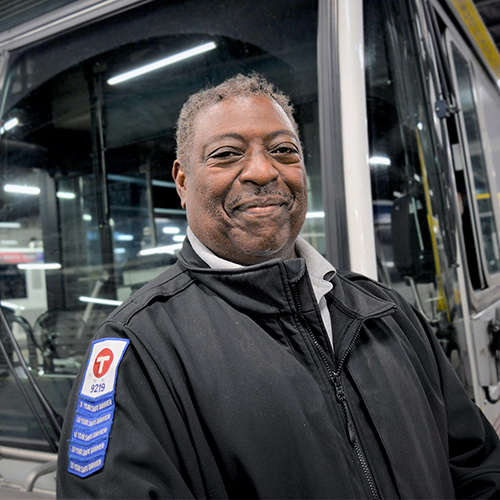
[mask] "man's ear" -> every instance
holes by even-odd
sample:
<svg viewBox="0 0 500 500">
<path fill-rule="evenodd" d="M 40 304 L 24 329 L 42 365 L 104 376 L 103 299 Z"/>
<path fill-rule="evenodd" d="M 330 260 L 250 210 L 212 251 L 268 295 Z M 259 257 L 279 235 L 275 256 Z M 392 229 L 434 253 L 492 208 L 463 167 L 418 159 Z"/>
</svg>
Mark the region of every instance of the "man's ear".
<svg viewBox="0 0 500 500">
<path fill-rule="evenodd" d="M 176 189 L 178 194 L 180 198 L 182 208 L 186 209 L 186 175 L 185 170 L 177 159 L 173 163 L 172 175 L 176 185 Z"/>
</svg>

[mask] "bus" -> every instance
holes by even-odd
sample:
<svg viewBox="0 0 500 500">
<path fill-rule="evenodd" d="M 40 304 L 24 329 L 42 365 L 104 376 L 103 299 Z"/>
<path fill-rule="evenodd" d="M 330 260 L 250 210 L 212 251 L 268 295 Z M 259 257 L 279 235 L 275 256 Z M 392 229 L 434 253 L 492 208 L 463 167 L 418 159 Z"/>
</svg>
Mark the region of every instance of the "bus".
<svg viewBox="0 0 500 500">
<path fill-rule="evenodd" d="M 173 263 L 186 235 L 187 222 L 170 173 L 175 156 L 175 123 L 182 105 L 192 93 L 239 73 L 259 72 L 292 98 L 304 148 L 308 183 L 308 212 L 302 235 L 338 268 L 358 272 L 390 285 L 426 317 L 467 392 L 500 432 L 500 57 L 471 0 L 241 0 L 234 2 L 219 0 L 45 0 L 25 9 L 19 1 L 0 17 L 0 498 L 47 498 L 55 495 L 55 468 L 59 438 L 68 395 L 98 325 L 126 298 Z"/>
</svg>

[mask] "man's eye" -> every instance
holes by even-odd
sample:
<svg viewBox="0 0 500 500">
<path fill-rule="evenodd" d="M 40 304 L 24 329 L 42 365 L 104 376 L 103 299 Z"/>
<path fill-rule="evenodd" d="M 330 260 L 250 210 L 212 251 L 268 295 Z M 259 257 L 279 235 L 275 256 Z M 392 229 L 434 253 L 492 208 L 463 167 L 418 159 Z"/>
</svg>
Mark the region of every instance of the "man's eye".
<svg viewBox="0 0 500 500">
<path fill-rule="evenodd" d="M 236 153 L 232 151 L 225 151 L 217 153 L 214 155 L 211 156 L 214 158 L 226 158 L 237 155 L 236 154 Z"/>
<path fill-rule="evenodd" d="M 280 146 L 275 149 L 270 153 L 273 155 L 282 158 L 295 161 L 299 158 L 299 153 L 297 149 L 291 146 Z"/>
<path fill-rule="evenodd" d="M 279 154 L 293 154 L 298 152 L 294 149 L 289 147 L 280 147 L 273 151 Z"/>
<path fill-rule="evenodd" d="M 220 151 L 217 151 L 213 153 L 208 156 L 208 159 L 227 160 L 236 158 L 236 157 L 240 156 L 240 153 L 236 151 L 232 150 L 224 150 Z"/>
</svg>

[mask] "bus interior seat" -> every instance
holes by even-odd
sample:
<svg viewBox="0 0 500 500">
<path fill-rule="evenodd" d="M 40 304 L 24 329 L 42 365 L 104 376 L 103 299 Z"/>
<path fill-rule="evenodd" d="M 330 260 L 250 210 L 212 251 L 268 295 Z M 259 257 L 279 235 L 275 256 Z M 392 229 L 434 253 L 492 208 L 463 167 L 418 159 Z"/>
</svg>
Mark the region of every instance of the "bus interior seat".
<svg viewBox="0 0 500 500">
<path fill-rule="evenodd" d="M 87 326 L 82 317 L 81 311 L 77 311 L 69 309 L 49 309 L 39 316 L 34 327 L 35 336 L 40 339 L 43 358 L 43 368 L 45 372 L 52 373 L 75 373 L 83 360 L 91 340 L 91 335 Z"/>
</svg>

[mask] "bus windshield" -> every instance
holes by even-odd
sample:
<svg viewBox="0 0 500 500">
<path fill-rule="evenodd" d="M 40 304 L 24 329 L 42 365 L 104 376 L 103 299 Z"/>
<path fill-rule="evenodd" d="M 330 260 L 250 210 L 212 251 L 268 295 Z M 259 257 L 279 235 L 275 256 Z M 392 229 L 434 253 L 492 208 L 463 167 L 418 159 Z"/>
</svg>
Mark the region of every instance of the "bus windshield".
<svg viewBox="0 0 500 500">
<path fill-rule="evenodd" d="M 326 253 L 318 136 L 317 45 L 317 6 L 315 1 L 244 1 L 229 5 L 225 2 L 153 2 L 11 53 L 2 95 L 0 222 L 0 302 L 31 371 L 55 410 L 62 416 L 70 388 L 90 344 L 94 330 L 118 304 L 173 263 L 186 235 L 187 223 L 170 172 L 175 156 L 175 123 L 181 107 L 190 94 L 209 85 L 215 85 L 238 73 L 259 72 L 292 97 L 306 152 L 309 189 L 309 214 L 302 234 L 322 253 Z M 0 441 L 12 443 L 16 440 L 44 441 L 42 432 L 15 385 L 4 360 L 0 367 L 0 389 L 3 400 L 13 399 L 0 410 Z M 16 371 L 19 364 L 7 338 L 3 341 Z M 144 70 L 153 64 L 160 67 L 154 71 Z"/>
</svg>

